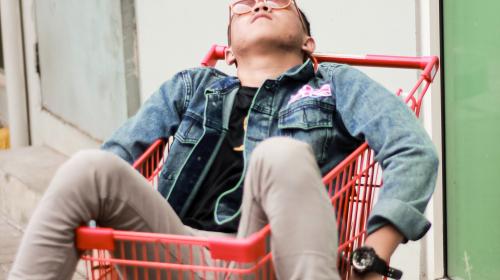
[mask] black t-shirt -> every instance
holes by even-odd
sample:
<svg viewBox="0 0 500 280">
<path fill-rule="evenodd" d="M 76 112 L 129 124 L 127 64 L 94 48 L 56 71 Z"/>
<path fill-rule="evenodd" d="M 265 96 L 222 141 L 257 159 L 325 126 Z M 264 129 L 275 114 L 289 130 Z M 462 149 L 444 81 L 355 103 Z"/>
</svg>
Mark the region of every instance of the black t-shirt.
<svg viewBox="0 0 500 280">
<path fill-rule="evenodd" d="M 188 211 L 183 223 L 197 229 L 233 233 L 237 231 L 239 218 L 223 225 L 218 225 L 214 220 L 214 211 L 217 198 L 224 192 L 234 187 L 238 182 L 242 175 L 244 166 L 243 157 L 243 144 L 246 125 L 246 119 L 251 103 L 258 88 L 241 87 L 236 95 L 229 121 L 228 133 L 222 143 L 219 151 L 207 175 L 196 196 L 192 205 Z"/>
</svg>

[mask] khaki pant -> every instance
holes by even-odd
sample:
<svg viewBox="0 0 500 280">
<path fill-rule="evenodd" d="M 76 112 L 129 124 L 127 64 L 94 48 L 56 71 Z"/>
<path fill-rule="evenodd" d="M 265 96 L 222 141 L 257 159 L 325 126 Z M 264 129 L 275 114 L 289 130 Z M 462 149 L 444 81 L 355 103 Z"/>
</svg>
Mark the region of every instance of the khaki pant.
<svg viewBox="0 0 500 280">
<path fill-rule="evenodd" d="M 148 182 L 125 162 L 111 153 L 100 151 L 85 151 L 77 154 L 59 169 L 29 223 L 8 279 L 71 279 L 80 255 L 74 244 L 74 228 L 95 219 L 98 225 L 123 230 L 189 235 L 205 235 L 210 234 L 191 229 L 184 225 L 168 203 L 160 194 L 152 190 Z M 287 138 L 270 138 L 259 145 L 253 152 L 244 186 L 241 220 L 238 231 L 238 237 L 245 237 L 259 230 L 268 222 L 272 226 L 271 246 L 277 277 L 281 279 L 339 279 L 336 268 L 337 235 L 334 212 L 323 184 L 314 156 L 309 145 Z"/>
</svg>

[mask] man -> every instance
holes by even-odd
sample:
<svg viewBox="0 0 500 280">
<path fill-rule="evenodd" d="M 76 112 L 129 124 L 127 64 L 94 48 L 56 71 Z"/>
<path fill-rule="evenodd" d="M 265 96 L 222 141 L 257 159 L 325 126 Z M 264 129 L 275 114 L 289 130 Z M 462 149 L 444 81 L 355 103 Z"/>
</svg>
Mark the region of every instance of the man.
<svg viewBox="0 0 500 280">
<path fill-rule="evenodd" d="M 120 229 L 190 235 L 213 235 L 236 234 L 240 237 L 248 236 L 270 222 L 273 257 L 278 279 L 338 279 L 335 263 L 337 242 L 334 214 L 320 176 L 333 167 L 365 140 L 377 153 L 377 158 L 384 170 L 384 186 L 369 221 L 366 243 L 382 259 L 387 261 L 401 242 L 421 238 L 431 226 L 422 214 L 433 190 L 438 162 L 433 145 L 411 111 L 395 96 L 360 72 L 346 65 L 322 64 L 316 69 L 309 58 L 315 48 L 315 42 L 310 35 L 309 24 L 293 0 L 241 0 L 230 4 L 229 40 L 226 61 L 237 66 L 237 77 L 230 77 L 212 68 L 191 69 L 179 73 L 164 84 L 143 106 L 140 111 L 114 134 L 103 146 L 104 152 L 91 151 L 79 153 L 59 170 L 30 222 L 9 279 L 29 279 L 30 275 L 37 279 L 64 279 L 70 277 L 79 258 L 74 246 L 74 228 L 93 219 L 100 225 Z M 155 139 L 175 137 L 159 181 L 159 193 L 151 191 L 144 179 L 127 164 L 136 160 Z M 380 275 L 369 271 L 362 279 L 379 279 Z"/>
</svg>

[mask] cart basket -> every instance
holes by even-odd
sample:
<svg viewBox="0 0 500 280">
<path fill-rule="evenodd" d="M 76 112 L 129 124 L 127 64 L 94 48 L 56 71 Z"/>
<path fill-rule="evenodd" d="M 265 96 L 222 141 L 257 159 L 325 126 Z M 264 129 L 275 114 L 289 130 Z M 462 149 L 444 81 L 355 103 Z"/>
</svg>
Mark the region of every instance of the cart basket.
<svg viewBox="0 0 500 280">
<path fill-rule="evenodd" d="M 138 232 L 120 231 L 107 228 L 81 227 L 76 230 L 76 247 L 83 252 L 80 258 L 85 262 L 88 279 L 275 279 L 269 241 L 271 230 L 268 225 L 258 232 L 244 239 L 213 237 L 197 237 Z M 342 279 L 349 279 L 352 274 L 348 260 L 353 250 L 363 244 L 367 234 L 366 227 L 372 206 L 382 185 L 382 170 L 374 160 L 374 153 L 365 142 L 322 178 L 326 186 L 336 213 L 339 236 L 338 259 L 338 268 Z M 314 62 L 333 62 L 361 66 L 415 69 L 420 71 L 420 75 L 414 87 L 404 96 L 404 100 L 418 117 L 420 111 L 422 100 L 439 68 L 439 60 L 436 56 L 414 57 L 370 55 L 362 56 L 319 54 L 313 54 Z M 155 186 L 168 151 L 169 143 L 158 139 L 132 166 L 140 172 Z M 201 65 L 212 67 L 219 60 L 224 58 L 225 46 L 214 45 L 203 60 Z M 395 93 L 399 96 L 404 92 L 400 89 Z"/>
</svg>

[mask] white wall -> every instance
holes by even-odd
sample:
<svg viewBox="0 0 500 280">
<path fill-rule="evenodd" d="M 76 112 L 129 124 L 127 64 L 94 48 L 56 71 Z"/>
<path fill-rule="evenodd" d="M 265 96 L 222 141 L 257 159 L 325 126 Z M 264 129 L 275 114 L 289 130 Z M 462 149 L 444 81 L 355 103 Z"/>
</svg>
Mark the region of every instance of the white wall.
<svg viewBox="0 0 500 280">
<path fill-rule="evenodd" d="M 29 145 L 29 126 L 27 110 L 27 102 L 25 83 L 26 79 L 25 74 L 23 50 L 23 34 L 21 26 L 21 20 L 20 3 L 16 1 L 12 1 L 0 0 L 1 11 L 3 52 L 5 68 L 5 86 L 7 94 L 6 99 L 10 132 L 10 144 L 12 148 L 24 147 Z"/>
<path fill-rule="evenodd" d="M 352 54 L 422 55 L 436 54 L 436 48 L 429 48 L 432 29 L 428 24 L 437 24 L 437 13 L 431 14 L 430 2 L 439 2 L 428 0 L 387 0 L 373 1 L 351 0 L 304 0 L 298 2 L 311 21 L 313 36 L 317 39 L 318 51 Z M 165 80 L 181 69 L 198 66 L 201 59 L 213 43 L 225 44 L 229 1 L 205 1 L 187 2 L 168 0 L 136 0 L 137 12 L 139 58 L 141 83 L 141 96 L 143 101 Z M 428 261 L 427 255 L 434 257 L 432 248 L 436 239 L 432 238 L 423 242 L 412 242 L 400 247 L 395 254 L 391 264 L 403 270 L 407 279 L 434 279 L 434 269 Z M 412 70 L 382 70 L 371 68 L 364 71 L 394 92 L 400 87 L 408 91 L 417 79 L 417 72 Z M 440 130 L 433 125 L 432 118 L 439 118 L 438 101 L 433 101 L 434 114 L 426 113 L 426 127 L 436 135 Z M 219 67 L 234 73 L 234 69 Z M 425 2 L 423 14 L 420 6 Z M 432 88 L 438 94 L 440 88 Z M 432 236 L 438 233 L 432 232 Z"/>
<path fill-rule="evenodd" d="M 228 13 L 227 1 L 197 1 L 195 6 L 190 2 L 167 0 L 142 0 L 136 1 L 138 32 L 138 42 L 142 97 L 147 97 L 164 81 L 181 69 L 198 66 L 201 59 L 213 43 L 225 44 Z M 415 6 L 414 0 L 394 0 L 372 1 L 350 0 L 309 0 L 298 2 L 312 22 L 313 36 L 317 39 L 318 51 L 354 54 L 375 54 L 416 55 Z M 414 80 L 415 75 L 413 71 L 384 71 L 375 75 L 376 70 L 369 73 L 395 91 L 399 87 L 408 88 Z"/>
<path fill-rule="evenodd" d="M 228 17 L 228 9 L 225 1 L 195 1 L 191 2 L 167 0 L 136 0 L 137 19 L 141 93 L 143 100 L 159 87 L 161 83 L 177 72 L 186 68 L 197 66 L 212 44 L 217 43 L 226 44 L 226 25 Z"/>
<path fill-rule="evenodd" d="M 6 90 L 5 85 L 5 77 L 3 73 L 4 72 L 0 72 L 0 126 L 7 126 L 8 122 L 7 100 Z"/>
</svg>

